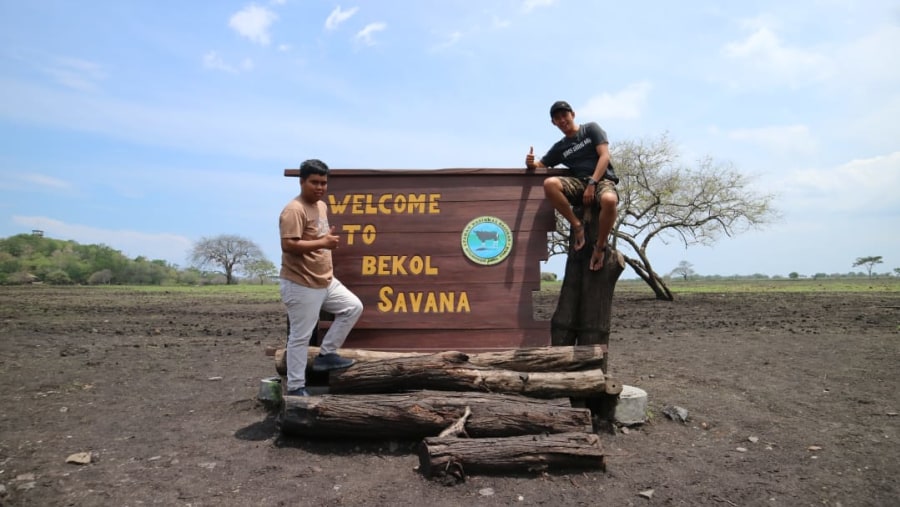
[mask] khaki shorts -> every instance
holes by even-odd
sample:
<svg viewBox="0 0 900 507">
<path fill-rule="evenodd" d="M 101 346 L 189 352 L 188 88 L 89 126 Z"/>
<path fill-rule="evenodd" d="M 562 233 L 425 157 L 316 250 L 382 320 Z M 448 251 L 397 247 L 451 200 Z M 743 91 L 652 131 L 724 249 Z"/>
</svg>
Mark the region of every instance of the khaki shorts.
<svg viewBox="0 0 900 507">
<path fill-rule="evenodd" d="M 583 197 L 587 184 L 588 180 L 572 176 L 559 176 L 563 189 L 563 193 L 571 205 L 580 207 L 583 203 Z M 597 198 L 605 192 L 613 192 L 618 197 L 615 183 L 606 179 L 602 179 L 596 186 L 595 197 Z"/>
</svg>

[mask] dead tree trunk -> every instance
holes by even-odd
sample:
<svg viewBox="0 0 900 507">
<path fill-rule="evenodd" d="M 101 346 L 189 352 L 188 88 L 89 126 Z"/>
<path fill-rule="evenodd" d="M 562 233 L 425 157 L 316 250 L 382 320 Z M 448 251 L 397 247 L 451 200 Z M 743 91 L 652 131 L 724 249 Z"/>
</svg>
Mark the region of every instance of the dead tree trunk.
<svg viewBox="0 0 900 507">
<path fill-rule="evenodd" d="M 600 367 L 604 358 L 603 348 L 598 345 L 571 347 L 535 347 L 468 354 L 468 360 L 472 365 L 519 371 L 574 371 Z M 429 353 L 373 351 L 360 349 L 340 349 L 340 355 L 361 362 L 366 362 L 407 357 L 422 357 Z M 286 365 L 284 349 L 274 350 L 276 370 L 282 376 L 286 375 Z M 319 351 L 319 347 L 310 347 L 308 364 L 310 365 Z"/>
<path fill-rule="evenodd" d="M 419 449 L 420 472 L 427 477 L 439 476 L 449 474 L 461 478 L 470 473 L 487 473 L 582 469 L 604 469 L 605 465 L 603 452 L 598 435 L 591 433 L 565 433 L 549 435 L 532 435 L 503 438 L 481 438 L 477 439 L 455 438 L 425 438 Z"/>
<path fill-rule="evenodd" d="M 418 391 L 404 394 L 332 395 L 305 397 L 285 396 L 282 418 L 282 432 L 307 436 L 383 438 L 420 438 L 437 435 L 463 416 L 467 407 L 471 409 L 471 416 L 465 421 L 464 428 L 470 437 L 498 437 L 542 433 L 591 432 L 590 412 L 586 409 L 571 408 L 568 399 L 538 400 L 521 396 L 479 393 L 454 393 L 431 391 Z"/>
<path fill-rule="evenodd" d="M 611 248 L 607 249 L 602 269 L 595 271 L 590 270 L 590 258 L 598 237 L 599 209 L 591 208 L 589 216 L 584 218 L 586 244 L 580 251 L 573 251 L 574 235 L 570 233 L 570 248 L 566 263 L 564 278 L 556 310 L 551 320 L 551 344 L 555 346 L 597 345 L 607 351 L 611 326 L 611 311 L 615 285 L 625 267 L 624 256 Z M 611 420 L 615 406 L 615 398 L 610 399 L 598 391 L 593 396 L 587 395 L 589 407 L 603 419 Z M 608 355 L 604 355 L 601 369 L 608 371 Z M 576 213 L 581 213 L 581 209 L 575 209 Z"/>
<path fill-rule="evenodd" d="M 330 393 L 384 393 L 423 389 L 433 389 L 445 391 L 477 391 L 525 395 L 539 398 L 584 397 L 594 393 L 605 392 L 616 394 L 622 390 L 618 382 L 608 382 L 602 370 L 596 369 L 573 372 L 520 372 L 474 366 L 467 361 L 468 356 L 460 352 L 451 351 L 442 353 L 357 364 L 347 369 L 331 372 L 329 378 Z"/>
</svg>

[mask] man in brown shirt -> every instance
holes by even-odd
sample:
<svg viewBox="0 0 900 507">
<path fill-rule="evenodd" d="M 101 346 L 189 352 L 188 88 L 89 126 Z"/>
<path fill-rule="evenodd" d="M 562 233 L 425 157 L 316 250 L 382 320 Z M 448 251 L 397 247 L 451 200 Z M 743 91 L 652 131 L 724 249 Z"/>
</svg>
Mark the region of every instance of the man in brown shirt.
<svg viewBox="0 0 900 507">
<path fill-rule="evenodd" d="M 284 207 L 279 220 L 282 255 L 282 265 L 280 273 L 280 292 L 290 321 L 290 329 L 286 351 L 287 373 L 287 395 L 308 396 L 305 378 L 309 340 L 317 325 L 321 309 L 333 314 L 335 319 L 322 340 L 319 355 L 313 360 L 313 371 L 327 371 L 351 366 L 355 362 L 336 354 L 364 310 L 361 300 L 334 277 L 331 251 L 338 247 L 339 237 L 334 234 L 334 227 L 329 227 L 326 204 L 322 200 L 326 192 L 329 169 L 321 160 L 311 159 L 303 162 L 300 167 L 300 179 L 301 193 Z"/>
</svg>

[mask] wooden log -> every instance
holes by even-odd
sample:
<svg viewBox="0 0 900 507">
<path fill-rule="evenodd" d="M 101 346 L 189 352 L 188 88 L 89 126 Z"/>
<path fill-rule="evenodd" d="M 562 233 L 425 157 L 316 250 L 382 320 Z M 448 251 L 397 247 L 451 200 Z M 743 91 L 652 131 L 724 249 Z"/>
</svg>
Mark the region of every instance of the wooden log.
<svg viewBox="0 0 900 507">
<path fill-rule="evenodd" d="M 583 469 L 605 469 L 605 460 L 599 437 L 591 433 L 564 433 L 548 435 L 532 435 L 503 438 L 425 438 L 419 448 L 420 472 L 428 478 L 450 474 L 460 477 L 472 473 L 488 473 Z"/>
<path fill-rule="evenodd" d="M 324 437 L 385 438 L 420 438 L 437 435 L 463 417 L 467 408 L 471 410 L 471 414 L 463 425 L 466 433 L 473 437 L 495 437 L 542 433 L 591 432 L 590 410 L 570 407 L 567 399 L 538 400 L 521 396 L 479 393 L 454 393 L 430 391 L 418 391 L 403 394 L 329 395 L 305 397 L 285 396 L 282 417 L 282 432 L 289 434 Z"/>
<path fill-rule="evenodd" d="M 330 393 L 377 393 L 398 392 L 413 389 L 433 389 L 447 391 L 477 391 L 523 395 L 544 398 L 569 397 L 583 397 L 608 392 L 610 388 L 622 390 L 620 385 L 607 386 L 606 377 L 601 369 L 586 370 L 575 372 L 520 372 L 476 366 L 467 361 L 468 356 L 460 352 L 450 351 L 442 353 L 356 364 L 347 369 L 334 371 L 329 374 Z"/>
<path fill-rule="evenodd" d="M 605 346 L 596 345 L 586 346 L 532 347 L 469 354 L 469 363 L 479 366 L 499 368 L 516 371 L 574 371 L 600 367 L 605 357 Z M 342 349 L 338 352 L 343 356 L 361 362 L 366 362 L 407 357 L 421 357 L 429 354 L 417 352 L 401 352 L 373 351 L 361 349 Z M 286 361 L 284 349 L 279 349 L 274 352 L 277 373 L 286 376 Z M 312 365 L 312 360 L 319 351 L 319 347 L 310 347 L 308 364 Z"/>
</svg>

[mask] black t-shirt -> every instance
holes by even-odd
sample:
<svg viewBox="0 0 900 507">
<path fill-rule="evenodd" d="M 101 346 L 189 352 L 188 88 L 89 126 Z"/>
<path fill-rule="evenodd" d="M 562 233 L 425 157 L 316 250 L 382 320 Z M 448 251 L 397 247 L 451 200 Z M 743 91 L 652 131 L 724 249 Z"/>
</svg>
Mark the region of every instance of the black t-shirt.
<svg viewBox="0 0 900 507">
<path fill-rule="evenodd" d="M 604 130 L 595 121 L 580 125 L 576 134 L 571 137 L 565 137 L 553 145 L 547 153 L 541 159 L 541 163 L 548 168 L 559 164 L 563 164 L 570 169 L 574 176 L 584 178 L 592 177 L 599 158 L 596 147 L 601 144 L 608 144 L 608 139 Z M 620 182 L 610 161 L 603 177 L 616 183 Z"/>
</svg>

